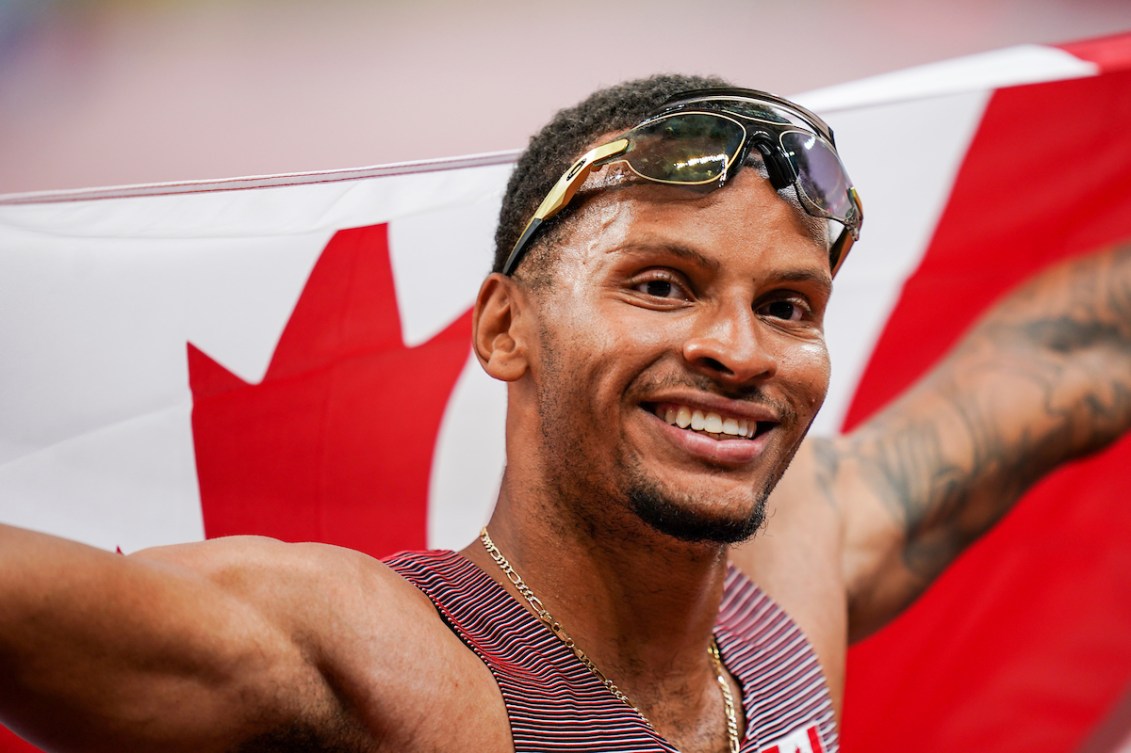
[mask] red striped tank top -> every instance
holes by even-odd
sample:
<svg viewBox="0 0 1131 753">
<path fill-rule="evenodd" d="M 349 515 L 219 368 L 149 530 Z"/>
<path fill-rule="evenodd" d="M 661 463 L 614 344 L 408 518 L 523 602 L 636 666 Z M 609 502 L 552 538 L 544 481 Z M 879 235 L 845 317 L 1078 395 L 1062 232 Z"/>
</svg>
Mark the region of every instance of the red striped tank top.
<svg viewBox="0 0 1131 753">
<path fill-rule="evenodd" d="M 585 751 L 616 753 L 676 753 L 676 749 L 651 729 L 635 711 L 616 699 L 558 638 L 489 575 L 458 553 L 447 551 L 399 553 L 385 563 L 429 597 L 450 627 L 493 673 L 506 705 L 516 753 L 559 753 Z M 741 753 L 835 753 L 838 749 L 834 713 L 824 677 L 812 647 L 792 619 L 749 579 L 730 567 L 715 632 L 723 662 L 741 686 L 746 728 Z"/>
</svg>

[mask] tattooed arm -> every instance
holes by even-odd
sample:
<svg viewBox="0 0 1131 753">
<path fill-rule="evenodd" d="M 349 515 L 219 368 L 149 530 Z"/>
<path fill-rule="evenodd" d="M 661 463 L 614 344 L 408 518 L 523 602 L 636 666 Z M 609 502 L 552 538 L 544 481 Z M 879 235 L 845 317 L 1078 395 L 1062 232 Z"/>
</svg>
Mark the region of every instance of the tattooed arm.
<svg viewBox="0 0 1131 753">
<path fill-rule="evenodd" d="M 849 630 L 854 639 L 877 629 L 914 599 L 965 547 L 990 528 L 1033 483 L 1060 464 L 1104 448 L 1131 428 L 1131 245 L 1112 251 L 1064 263 L 1046 271 L 998 303 L 926 377 L 893 404 L 846 437 L 818 442 L 812 449 L 822 491 L 841 508 L 844 524 L 843 573 L 849 601 Z"/>
</svg>

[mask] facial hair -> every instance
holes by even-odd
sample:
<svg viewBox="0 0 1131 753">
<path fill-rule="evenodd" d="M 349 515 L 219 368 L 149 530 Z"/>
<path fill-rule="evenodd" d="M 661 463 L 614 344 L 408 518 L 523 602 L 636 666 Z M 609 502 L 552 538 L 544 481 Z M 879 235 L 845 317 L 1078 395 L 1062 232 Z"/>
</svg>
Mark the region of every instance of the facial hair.
<svg viewBox="0 0 1131 753">
<path fill-rule="evenodd" d="M 655 531 L 682 541 L 695 543 L 734 544 L 750 539 L 765 525 L 767 500 L 778 479 L 774 478 L 761 490 L 751 489 L 752 502 L 745 515 L 713 515 L 703 511 L 701 503 L 697 505 L 693 499 L 678 500 L 674 494 L 663 489 L 657 481 L 636 470 L 628 470 L 625 488 L 627 499 L 635 515 Z"/>
<path fill-rule="evenodd" d="M 626 480 L 624 486 L 627 499 L 635 515 L 653 529 L 682 541 L 697 543 L 736 544 L 751 538 L 764 527 L 767 517 L 767 500 L 781 478 L 797 450 L 796 444 L 773 473 L 759 488 L 750 488 L 750 500 L 741 506 L 748 511 L 745 515 L 705 512 L 702 500 L 697 502 L 693 494 L 681 494 L 664 489 L 659 480 L 648 474 L 634 461 L 622 459 L 618 464 Z M 796 413 L 786 405 L 777 405 L 776 411 L 786 426 L 796 422 Z M 759 389 L 755 388 L 727 396 L 737 398 L 751 398 L 759 394 Z M 709 380 L 700 378 L 696 387 L 705 391 L 715 390 Z M 663 386 L 663 382 L 653 381 L 648 388 L 653 389 Z M 692 375 L 685 380 L 696 380 Z"/>
<path fill-rule="evenodd" d="M 666 489 L 661 479 L 646 471 L 635 457 L 620 455 L 613 460 L 614 479 L 600 478 L 593 463 L 587 461 L 582 450 L 586 436 L 595 431 L 592 424 L 577 416 L 577 403 L 564 396 L 566 384 L 585 383 L 581 376 L 564 371 L 552 337 L 544 328 L 541 335 L 543 373 L 546 382 L 539 391 L 537 406 L 540 419 L 544 456 L 553 459 L 547 465 L 547 491 L 580 513 L 579 507 L 603 498 L 606 504 L 617 498 L 640 521 L 656 531 L 681 541 L 727 545 L 741 542 L 755 535 L 765 524 L 767 499 L 786 469 L 796 446 L 760 488 L 750 488 L 749 497 L 736 506 L 744 513 L 708 510 L 712 505 L 693 494 Z M 707 378 L 688 375 L 680 382 L 697 381 L 697 388 L 706 391 L 725 392 Z M 789 406 L 781 405 L 775 407 L 785 426 L 795 422 L 796 416 Z M 752 394 L 728 394 L 733 398 L 749 398 L 758 392 L 754 389 L 743 391 Z M 659 382 L 650 381 L 646 387 L 654 390 Z M 624 535 L 631 535 L 630 529 L 625 528 Z"/>
<path fill-rule="evenodd" d="M 566 409 L 556 390 L 548 390 L 540 395 L 538 409 L 542 424 L 543 450 L 555 459 L 548 474 L 548 491 L 564 501 L 571 497 L 574 505 L 602 497 L 609 501 L 611 497 L 621 499 L 637 519 L 656 531 L 681 541 L 727 545 L 741 542 L 755 535 L 765 525 L 767 497 L 785 470 L 785 465 L 760 488 L 749 489 L 750 499 L 737 506 L 744 513 L 710 512 L 704 500 L 666 488 L 662 481 L 645 471 L 635 458 L 622 456 L 614 459 L 614 479 L 594 477 L 594 466 L 586 464 L 580 449 L 583 434 L 593 431 L 590 426 L 579 426 L 571 410 Z"/>
<path fill-rule="evenodd" d="M 760 530 L 765 521 L 766 498 L 762 495 L 755 503 L 749 515 L 741 518 L 721 518 L 705 516 L 702 512 L 677 503 L 668 496 L 655 484 L 641 478 L 640 483 L 631 485 L 627 490 L 628 500 L 634 513 L 645 523 L 658 532 L 686 542 L 698 543 L 733 544 L 748 539 Z"/>
</svg>

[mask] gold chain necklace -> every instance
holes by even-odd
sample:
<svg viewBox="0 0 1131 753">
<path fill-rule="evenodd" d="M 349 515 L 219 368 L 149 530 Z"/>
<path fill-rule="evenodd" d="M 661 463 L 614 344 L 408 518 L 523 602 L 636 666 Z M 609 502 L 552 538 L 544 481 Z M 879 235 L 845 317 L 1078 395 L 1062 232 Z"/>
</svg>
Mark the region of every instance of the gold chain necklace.
<svg viewBox="0 0 1131 753">
<path fill-rule="evenodd" d="M 652 723 L 615 683 L 603 673 L 581 649 L 558 621 L 550 614 L 541 601 L 519 575 L 494 543 L 485 527 L 481 530 L 480 539 L 487 552 L 533 609 L 537 616 L 565 646 L 571 650 L 579 661 L 604 685 L 613 696 L 634 710 L 650 729 L 654 729 Z M 713 637 L 707 651 L 714 667 L 723 699 L 730 753 L 739 753 L 740 745 L 736 711 L 731 690 L 726 678 L 717 643 Z"/>
</svg>

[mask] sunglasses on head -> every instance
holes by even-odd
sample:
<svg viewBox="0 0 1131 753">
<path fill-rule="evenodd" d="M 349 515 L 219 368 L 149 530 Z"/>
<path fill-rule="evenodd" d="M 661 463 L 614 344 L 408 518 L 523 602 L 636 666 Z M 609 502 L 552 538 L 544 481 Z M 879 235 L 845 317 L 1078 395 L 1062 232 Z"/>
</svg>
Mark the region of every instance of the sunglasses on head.
<svg viewBox="0 0 1131 753">
<path fill-rule="evenodd" d="M 836 150 L 831 129 L 818 116 L 789 101 L 755 90 L 729 88 L 696 90 L 673 96 L 654 114 L 614 140 L 588 151 L 562 175 L 533 215 L 506 260 L 501 272 L 511 275 L 531 245 L 539 228 L 568 205 L 593 169 L 606 164 L 624 163 L 636 176 L 655 183 L 715 189 L 723 186 L 746 162 L 752 148 L 758 152 L 775 189 L 792 186 L 802 208 L 811 216 L 836 222 L 840 226 L 834 239 L 830 231 L 830 269 L 835 276 L 859 234 L 862 221 L 862 205 Z"/>
</svg>

